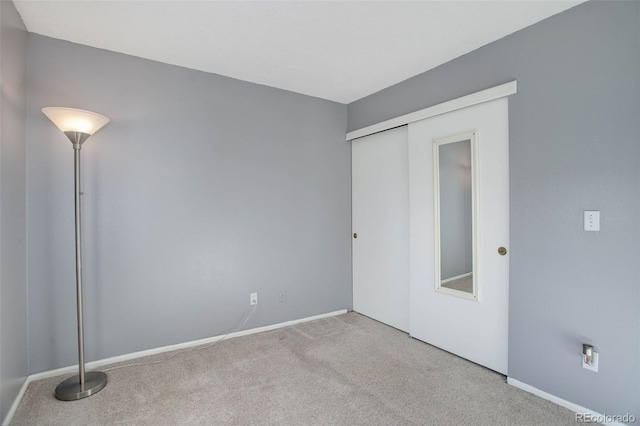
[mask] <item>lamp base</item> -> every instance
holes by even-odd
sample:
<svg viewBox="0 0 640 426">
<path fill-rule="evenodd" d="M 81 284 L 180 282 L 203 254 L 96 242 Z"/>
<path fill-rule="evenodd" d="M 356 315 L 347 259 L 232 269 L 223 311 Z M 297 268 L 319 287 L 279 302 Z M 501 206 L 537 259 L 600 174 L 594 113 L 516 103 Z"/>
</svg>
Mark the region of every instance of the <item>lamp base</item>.
<svg viewBox="0 0 640 426">
<path fill-rule="evenodd" d="M 65 380 L 58 385 L 55 390 L 55 396 L 57 400 L 68 401 L 78 400 L 93 395 L 105 387 L 107 383 L 107 376 L 105 373 L 97 371 L 93 371 L 85 374 L 84 390 L 82 390 L 79 381 L 79 375 L 73 376 Z"/>
</svg>

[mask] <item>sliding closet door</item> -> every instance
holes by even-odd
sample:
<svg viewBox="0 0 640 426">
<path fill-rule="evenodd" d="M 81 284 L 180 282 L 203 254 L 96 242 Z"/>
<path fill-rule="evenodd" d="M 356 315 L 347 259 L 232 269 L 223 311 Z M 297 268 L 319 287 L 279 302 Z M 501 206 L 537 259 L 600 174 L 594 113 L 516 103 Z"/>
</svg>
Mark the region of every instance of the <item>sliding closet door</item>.
<svg viewBox="0 0 640 426">
<path fill-rule="evenodd" d="M 353 265 L 353 307 L 355 311 L 404 331 L 409 330 L 409 291 L 408 156 L 407 125 L 352 141 L 352 197 Z"/>
<path fill-rule="evenodd" d="M 509 236 L 508 99 L 502 98 L 411 123 L 409 127 L 410 229 L 411 336 L 506 375 L 508 348 Z"/>
</svg>

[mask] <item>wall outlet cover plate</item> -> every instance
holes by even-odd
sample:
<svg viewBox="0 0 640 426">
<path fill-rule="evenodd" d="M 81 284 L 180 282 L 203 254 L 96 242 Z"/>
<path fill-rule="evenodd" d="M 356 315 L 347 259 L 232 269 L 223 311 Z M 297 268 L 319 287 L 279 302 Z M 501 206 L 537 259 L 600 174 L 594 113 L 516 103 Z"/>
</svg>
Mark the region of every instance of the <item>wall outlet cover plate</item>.
<svg viewBox="0 0 640 426">
<path fill-rule="evenodd" d="M 598 353 L 594 351 L 593 354 L 593 358 L 592 365 L 588 365 L 584 360 L 584 354 L 582 357 L 582 367 L 586 369 L 597 373 L 598 371 L 599 354 Z"/>
</svg>

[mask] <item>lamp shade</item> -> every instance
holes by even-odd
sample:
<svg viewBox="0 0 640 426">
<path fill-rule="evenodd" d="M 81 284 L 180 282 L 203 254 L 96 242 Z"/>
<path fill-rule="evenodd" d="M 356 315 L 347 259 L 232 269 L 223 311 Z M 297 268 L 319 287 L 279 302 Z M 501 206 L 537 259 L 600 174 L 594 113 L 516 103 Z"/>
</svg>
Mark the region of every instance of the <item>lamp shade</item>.
<svg viewBox="0 0 640 426">
<path fill-rule="evenodd" d="M 78 109 L 62 107 L 46 107 L 41 110 L 62 132 L 76 132 L 91 135 L 108 123 L 110 120 L 105 116 L 92 112 Z"/>
</svg>

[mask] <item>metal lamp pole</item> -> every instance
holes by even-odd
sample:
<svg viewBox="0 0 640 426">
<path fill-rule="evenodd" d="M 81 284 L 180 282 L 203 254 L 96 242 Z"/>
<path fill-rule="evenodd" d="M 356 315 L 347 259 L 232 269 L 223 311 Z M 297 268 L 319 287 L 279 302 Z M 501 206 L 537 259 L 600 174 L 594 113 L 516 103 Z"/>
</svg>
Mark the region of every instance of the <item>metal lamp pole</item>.
<svg viewBox="0 0 640 426">
<path fill-rule="evenodd" d="M 55 389 L 55 397 L 60 400 L 67 401 L 77 400 L 93 395 L 105 387 L 107 383 L 107 374 L 97 371 L 85 372 L 84 345 L 83 303 L 82 280 L 82 240 L 81 217 L 81 148 L 83 143 L 96 131 L 109 122 L 108 117 L 88 111 L 62 107 L 46 107 L 41 111 L 66 135 L 73 144 L 74 154 L 75 225 L 75 252 L 76 274 L 76 288 L 79 373 L 61 382 Z"/>
<path fill-rule="evenodd" d="M 55 397 L 60 400 L 70 401 L 87 397 L 103 389 L 107 383 L 107 377 L 104 372 L 94 371 L 85 373 L 84 349 L 83 299 L 82 286 L 82 240 L 81 217 L 81 145 L 90 135 L 85 133 L 77 132 L 65 132 L 73 144 L 74 154 L 75 224 L 75 244 L 76 278 L 77 315 L 78 335 L 79 374 L 71 377 L 60 383 L 55 389 Z"/>
</svg>

